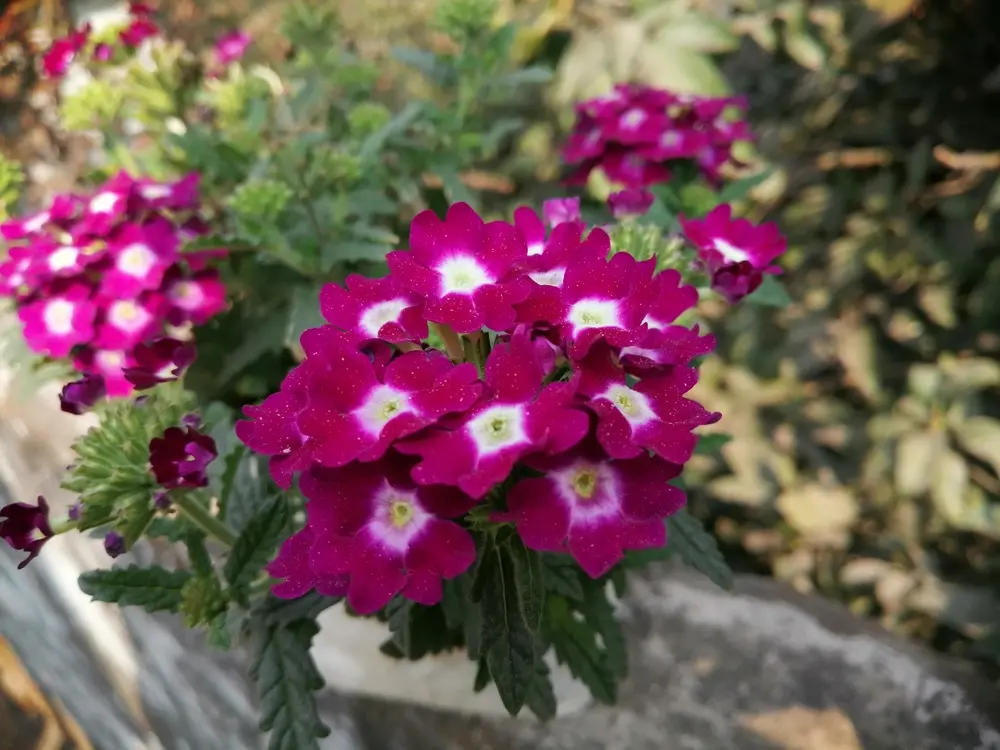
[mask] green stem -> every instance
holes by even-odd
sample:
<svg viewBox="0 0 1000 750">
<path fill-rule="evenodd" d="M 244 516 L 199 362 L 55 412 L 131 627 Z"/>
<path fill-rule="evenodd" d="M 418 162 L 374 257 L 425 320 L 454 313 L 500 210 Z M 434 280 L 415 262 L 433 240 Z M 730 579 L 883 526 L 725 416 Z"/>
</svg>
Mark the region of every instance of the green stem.
<svg viewBox="0 0 1000 750">
<path fill-rule="evenodd" d="M 172 499 L 176 507 L 185 517 L 208 535 L 231 548 L 236 540 L 236 534 L 229 527 L 210 512 L 198 499 L 195 495 L 188 493 L 177 493 Z"/>
</svg>

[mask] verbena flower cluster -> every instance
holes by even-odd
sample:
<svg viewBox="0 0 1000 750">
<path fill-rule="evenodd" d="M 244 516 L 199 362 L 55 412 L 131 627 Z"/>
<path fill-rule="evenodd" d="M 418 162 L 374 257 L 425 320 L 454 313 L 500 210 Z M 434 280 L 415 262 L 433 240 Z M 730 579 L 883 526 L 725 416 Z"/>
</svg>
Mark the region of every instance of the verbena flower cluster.
<svg viewBox="0 0 1000 750">
<path fill-rule="evenodd" d="M 610 180 L 627 188 L 641 188 L 670 180 L 672 166 L 680 162 L 693 163 L 709 184 L 718 185 L 722 180 L 721 169 L 727 164 L 734 163 L 732 149 L 735 142 L 751 140 L 751 132 L 745 117 L 746 102 L 740 97 L 705 97 L 687 94 L 677 94 L 636 84 L 618 84 L 608 95 L 585 101 L 576 105 L 577 121 L 563 151 L 565 160 L 576 167 L 567 181 L 571 184 L 585 184 L 594 169 L 600 168 Z"/>
<path fill-rule="evenodd" d="M 49 207 L 38 214 L 0 224 L 0 234 L 9 246 L 6 259 L 0 265 L 0 294 L 14 299 L 26 342 L 33 351 L 52 358 L 71 357 L 78 372 L 100 377 L 104 384 L 87 379 L 76 389 L 83 402 L 103 386 L 110 397 L 128 395 L 134 386 L 145 387 L 177 376 L 171 369 L 184 368 L 194 357 L 189 345 L 177 339 L 190 337 L 190 326 L 203 324 L 226 307 L 225 290 L 217 271 L 209 266 L 210 260 L 226 253 L 223 248 L 181 253 L 184 243 L 207 233 L 208 228 L 199 217 L 199 176 L 195 173 L 170 184 L 135 178 L 122 171 L 89 196 L 70 194 L 56 196 Z M 164 339 L 165 332 L 175 333 L 177 338 Z"/>
<path fill-rule="evenodd" d="M 675 269 L 655 273 L 655 260 L 640 262 L 627 253 L 611 254 L 608 234 L 572 219 L 572 205 L 558 204 L 545 213 L 570 215 L 547 233 L 531 209 L 518 209 L 515 223 L 483 220 L 469 205 L 459 202 L 441 220 L 430 210 L 417 215 L 410 228 L 410 249 L 389 253 L 387 278 L 348 277 L 344 286 L 326 285 L 319 300 L 327 324 L 301 335 L 306 359 L 288 374 L 279 392 L 246 410 L 236 434 L 252 450 L 270 457 L 270 472 L 280 487 L 289 488 L 297 474 L 306 503 L 307 525 L 285 543 L 269 571 L 283 581 L 273 589 L 279 597 L 296 597 L 313 588 L 326 595 L 344 595 L 359 614 L 377 612 L 397 594 L 426 605 L 441 601 L 443 579 L 455 578 L 471 566 L 477 553 L 468 527 L 478 522 L 513 524 L 527 548 L 571 554 L 588 575 L 599 578 L 622 559 L 624 550 L 660 547 L 666 543 L 663 519 L 684 506 L 685 494 L 672 484 L 695 447 L 694 429 L 721 418 L 685 396 L 698 380 L 691 360 L 713 350 L 714 337 L 676 323 L 697 302 L 698 294 Z"/>
<path fill-rule="evenodd" d="M 92 39 L 92 27 L 88 24 L 71 32 L 66 36 L 55 40 L 42 59 L 42 71 L 47 78 L 60 78 L 66 75 L 72 62 L 81 58 L 82 54 L 87 53 L 95 60 L 104 62 L 112 58 L 115 49 L 107 42 L 99 42 Z M 153 9 L 145 3 L 133 1 L 129 3 L 130 18 L 127 27 L 120 31 L 117 41 L 124 47 L 134 49 L 147 39 L 154 37 L 160 33 L 160 29 L 152 17 Z"/>
</svg>

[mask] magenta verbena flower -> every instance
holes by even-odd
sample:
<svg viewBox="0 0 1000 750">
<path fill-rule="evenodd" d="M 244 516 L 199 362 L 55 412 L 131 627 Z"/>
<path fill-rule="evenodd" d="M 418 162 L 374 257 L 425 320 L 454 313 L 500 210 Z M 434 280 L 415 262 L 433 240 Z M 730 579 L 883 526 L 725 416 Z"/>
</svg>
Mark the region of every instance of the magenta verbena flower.
<svg viewBox="0 0 1000 750">
<path fill-rule="evenodd" d="M 506 330 L 514 324 L 515 316 L 513 305 L 524 300 L 530 292 L 530 285 L 522 275 L 508 276 L 510 269 L 527 255 L 526 241 L 515 228 L 502 221 L 485 223 L 468 204 L 460 203 L 450 207 L 443 222 L 430 210 L 417 214 L 411 225 L 409 251 L 390 252 L 386 259 L 393 277 L 402 287 L 420 296 L 424 301 L 424 316 L 428 321 L 448 326 L 458 333 L 469 333 L 486 328 L 496 331 Z"/>
<path fill-rule="evenodd" d="M 421 297 L 403 289 L 391 277 L 370 279 L 353 273 L 345 281 L 346 289 L 334 284 L 325 284 L 320 295 L 320 308 L 325 319 L 332 325 L 347 333 L 357 333 L 360 337 L 359 343 L 379 339 L 391 343 L 418 342 L 428 336 L 428 325 L 423 313 Z"/>
<path fill-rule="evenodd" d="M 74 30 L 66 36 L 55 40 L 52 45 L 42 58 L 42 70 L 44 75 L 49 78 L 61 78 L 67 73 L 69 66 L 77 55 L 86 45 L 89 39 L 91 26 L 87 24 L 78 30 Z"/>
<path fill-rule="evenodd" d="M 708 411 L 695 401 L 684 396 L 697 383 L 697 371 L 689 367 L 673 366 L 645 376 L 634 385 L 628 385 L 625 370 L 615 364 L 608 347 L 597 347 L 582 365 L 579 392 L 589 398 L 588 407 L 599 417 L 596 435 L 600 444 L 612 458 L 633 458 L 648 450 L 670 462 L 683 464 L 691 457 L 697 440 L 693 432 L 696 427 L 716 423 L 722 415 Z"/>
<path fill-rule="evenodd" d="M 214 438 L 192 428 L 171 427 L 166 429 L 162 436 L 151 440 L 149 446 L 151 468 L 157 483 L 167 489 L 205 487 L 208 483 L 206 468 L 218 456 Z"/>
<path fill-rule="evenodd" d="M 38 555 L 46 542 L 54 536 L 49 517 L 49 507 L 43 495 L 37 497 L 37 506 L 19 502 L 9 504 L 0 508 L 0 538 L 15 550 L 29 552 L 28 556 L 18 564 L 18 568 L 22 569 Z"/>
<path fill-rule="evenodd" d="M 585 184 L 592 170 L 600 168 L 611 181 L 627 188 L 641 188 L 670 179 L 670 163 L 682 161 L 694 164 L 706 180 L 713 184 L 719 184 L 722 168 L 733 162 L 732 149 L 734 142 L 751 139 L 751 134 L 744 117 L 745 100 L 734 97 L 714 98 L 674 94 L 635 84 L 618 84 L 610 94 L 577 104 L 577 122 L 565 145 L 563 154 L 568 164 L 578 165 L 568 180 L 571 184 Z"/>
<path fill-rule="evenodd" d="M 548 199 L 543 202 L 542 213 L 545 224 L 552 230 L 560 224 L 568 222 L 581 222 L 580 198 L 576 197 Z"/>
<path fill-rule="evenodd" d="M 614 217 L 620 219 L 641 216 L 649 210 L 655 200 L 653 194 L 647 190 L 631 188 L 613 193 L 608 197 L 608 205 Z"/>
<path fill-rule="evenodd" d="M 310 564 L 310 557 L 315 538 L 313 530 L 307 526 L 289 538 L 282 544 L 277 557 L 265 568 L 270 576 L 281 581 L 271 589 L 275 596 L 286 599 L 296 599 L 314 590 L 323 596 L 334 597 L 344 597 L 347 593 L 350 579 L 347 574 L 327 576 L 314 572 Z"/>
<path fill-rule="evenodd" d="M 358 350 L 349 337 L 345 336 L 327 346 L 321 357 L 310 358 L 306 382 L 309 404 L 298 416 L 299 429 L 313 442 L 313 457 L 320 464 L 331 467 L 342 466 L 354 460 L 369 461 L 377 460 L 397 441 L 435 423 L 444 415 L 466 411 L 474 404 L 481 391 L 475 366 L 467 363 L 455 366 L 445 355 L 435 351 L 415 351 L 404 353 L 394 359 L 379 373 L 370 358 Z"/>
<path fill-rule="evenodd" d="M 507 494 L 507 518 L 516 524 L 517 532 L 528 548 L 548 552 L 569 552 L 590 577 L 599 578 L 623 558 L 624 550 L 662 547 L 666 542 L 664 519 L 684 506 L 684 492 L 668 483 L 680 474 L 681 466 L 647 454 L 630 459 L 610 461 L 599 444 L 588 442 L 571 451 L 553 457 L 533 457 L 526 462 L 544 476 L 520 480 Z"/>
<path fill-rule="evenodd" d="M 466 514 L 476 503 L 454 487 L 422 487 L 410 478 L 411 461 L 392 453 L 374 465 L 356 464 L 338 469 L 314 468 L 302 476 L 301 489 L 307 500 L 307 528 L 314 535 L 308 563 L 312 574 L 328 580 L 348 576 L 347 601 L 359 614 L 369 614 L 381 609 L 397 594 L 424 605 L 434 605 L 442 599 L 442 580 L 453 579 L 467 570 L 475 560 L 475 546 L 468 532 L 449 519 Z"/>
<path fill-rule="evenodd" d="M 107 395 L 107 388 L 104 378 L 97 374 L 86 374 L 78 380 L 65 385 L 59 395 L 61 411 L 79 416 L 92 407 L 101 399 Z"/>
<path fill-rule="evenodd" d="M 760 285 L 764 274 L 779 274 L 782 270 L 773 262 L 787 250 L 787 241 L 775 223 L 756 225 L 744 218 L 733 218 L 731 205 L 721 204 L 701 219 L 680 218 L 684 234 L 697 250 L 700 265 L 709 273 L 713 288 L 732 303 L 752 292 Z"/>
<path fill-rule="evenodd" d="M 215 60 L 219 65 L 226 66 L 242 58 L 251 42 L 251 36 L 244 31 L 235 30 L 221 36 L 215 41 L 214 52 Z"/>
<path fill-rule="evenodd" d="M 128 27 L 120 33 L 119 39 L 126 47 L 135 48 L 142 44 L 143 41 L 155 37 L 160 34 L 160 28 L 153 20 L 147 17 L 135 17 L 131 21 Z"/>
<path fill-rule="evenodd" d="M 199 217 L 198 174 L 189 175 L 172 182 L 156 182 L 119 172 L 89 195 L 64 194 L 55 197 L 48 208 L 32 216 L 3 223 L 0 230 L 10 246 L 5 260 L 0 265 L 0 295 L 14 299 L 27 343 L 34 352 L 56 358 L 71 358 L 78 371 L 103 376 L 109 397 L 127 396 L 133 390 L 122 369 L 137 366 L 132 352 L 162 336 L 168 326 L 183 327 L 203 324 L 226 308 L 226 291 L 212 262 L 227 254 L 224 248 L 181 254 L 182 244 L 209 233 L 211 228 Z"/>
<path fill-rule="evenodd" d="M 421 461 L 412 471 L 413 478 L 422 485 L 442 484 L 455 485 L 474 498 L 481 498 L 494 486 L 506 478 L 518 460 L 528 453 L 557 453 L 568 449 L 585 437 L 589 426 L 588 416 L 572 402 L 573 390 L 568 383 L 553 383 L 543 387 L 544 374 L 533 344 L 525 335 L 494 348 L 486 364 L 485 381 L 487 392 L 479 404 L 450 429 L 437 429 L 399 445 L 397 450 L 421 457 Z"/>
</svg>

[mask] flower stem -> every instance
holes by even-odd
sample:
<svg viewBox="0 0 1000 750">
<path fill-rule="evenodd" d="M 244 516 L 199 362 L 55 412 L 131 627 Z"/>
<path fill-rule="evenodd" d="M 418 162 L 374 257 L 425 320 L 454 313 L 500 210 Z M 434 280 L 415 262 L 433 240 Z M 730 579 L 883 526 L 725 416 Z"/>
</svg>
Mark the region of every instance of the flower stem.
<svg viewBox="0 0 1000 750">
<path fill-rule="evenodd" d="M 210 512 L 204 505 L 200 503 L 197 497 L 189 493 L 178 493 L 172 499 L 176 507 L 185 517 L 208 535 L 231 548 L 236 541 L 236 534 L 229 527 Z"/>
<path fill-rule="evenodd" d="M 444 345 L 446 352 L 451 359 L 456 362 L 462 362 L 464 357 L 463 345 L 458 335 L 450 326 L 439 324 L 433 324 L 437 331 Z"/>
</svg>

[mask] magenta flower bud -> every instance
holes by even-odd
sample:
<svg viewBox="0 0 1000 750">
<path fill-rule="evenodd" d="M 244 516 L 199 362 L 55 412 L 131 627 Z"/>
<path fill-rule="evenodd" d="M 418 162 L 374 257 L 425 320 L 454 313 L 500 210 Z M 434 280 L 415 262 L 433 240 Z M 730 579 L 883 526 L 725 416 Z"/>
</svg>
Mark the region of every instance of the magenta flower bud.
<svg viewBox="0 0 1000 750">
<path fill-rule="evenodd" d="M 228 65 L 242 58 L 251 41 L 251 37 L 248 33 L 236 30 L 223 35 L 216 41 L 214 50 L 215 58 L 218 64 L 224 66 Z"/>
<path fill-rule="evenodd" d="M 72 521 L 79 521 L 82 509 L 82 503 L 76 503 L 69 508 L 68 513 L 68 518 Z"/>
<path fill-rule="evenodd" d="M 155 508 L 162 511 L 168 510 L 171 507 L 172 503 L 168 492 L 164 491 L 160 491 L 155 494 L 153 499 Z"/>
</svg>

